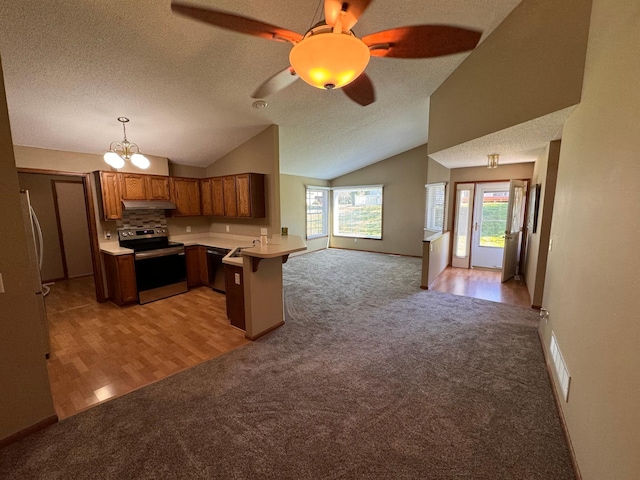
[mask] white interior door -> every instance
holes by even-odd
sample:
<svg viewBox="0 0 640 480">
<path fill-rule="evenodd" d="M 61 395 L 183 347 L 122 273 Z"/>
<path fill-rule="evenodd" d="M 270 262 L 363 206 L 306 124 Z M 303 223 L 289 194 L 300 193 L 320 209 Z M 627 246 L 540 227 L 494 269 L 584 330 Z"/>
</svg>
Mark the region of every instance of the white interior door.
<svg viewBox="0 0 640 480">
<path fill-rule="evenodd" d="M 518 274 L 518 266 L 520 254 L 521 238 L 524 219 L 524 199 L 526 196 L 527 182 L 519 180 L 511 180 L 509 188 L 508 214 L 505 232 L 505 243 L 503 259 L 502 278 L 502 283 Z"/>
<path fill-rule="evenodd" d="M 459 268 L 469 268 L 470 264 L 471 240 L 475 183 L 469 183 L 467 184 L 458 184 L 456 187 L 456 208 L 454 220 L 454 237 L 452 259 L 452 266 Z"/>
<path fill-rule="evenodd" d="M 497 183 L 480 183 L 476 187 L 473 228 L 471 266 L 476 267 L 500 269 L 503 263 L 504 235 L 507 219 L 509 195 L 509 182 L 499 182 Z"/>
</svg>

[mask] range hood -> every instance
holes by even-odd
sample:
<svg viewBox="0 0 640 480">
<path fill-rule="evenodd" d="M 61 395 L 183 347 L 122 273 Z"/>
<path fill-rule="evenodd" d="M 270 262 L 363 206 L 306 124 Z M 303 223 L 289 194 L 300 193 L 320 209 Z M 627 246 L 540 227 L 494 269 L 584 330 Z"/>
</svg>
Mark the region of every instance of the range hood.
<svg viewBox="0 0 640 480">
<path fill-rule="evenodd" d="M 162 200 L 122 200 L 122 203 L 125 210 L 159 210 L 176 209 L 176 205 L 170 201 Z"/>
</svg>

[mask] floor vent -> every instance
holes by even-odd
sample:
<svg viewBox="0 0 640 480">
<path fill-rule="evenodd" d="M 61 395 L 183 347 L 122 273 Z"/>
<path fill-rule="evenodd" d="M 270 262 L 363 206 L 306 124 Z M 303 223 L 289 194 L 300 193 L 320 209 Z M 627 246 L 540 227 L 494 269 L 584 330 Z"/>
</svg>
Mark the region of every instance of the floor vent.
<svg viewBox="0 0 640 480">
<path fill-rule="evenodd" d="M 552 359 L 555 370 L 565 402 L 568 402 L 568 397 L 571 377 L 570 376 L 563 357 L 561 353 L 554 333 L 552 332 L 550 344 L 550 350 L 552 357 Z"/>
</svg>

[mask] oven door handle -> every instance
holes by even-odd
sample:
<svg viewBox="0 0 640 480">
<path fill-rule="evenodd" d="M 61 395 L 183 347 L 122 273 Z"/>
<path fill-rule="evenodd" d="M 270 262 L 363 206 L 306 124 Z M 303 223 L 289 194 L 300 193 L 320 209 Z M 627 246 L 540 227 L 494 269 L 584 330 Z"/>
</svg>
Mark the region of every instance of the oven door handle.
<svg viewBox="0 0 640 480">
<path fill-rule="evenodd" d="M 140 260 L 172 255 L 185 255 L 184 247 L 170 247 L 168 248 L 158 249 L 140 252 L 136 252 L 134 256 L 135 260 Z"/>
</svg>

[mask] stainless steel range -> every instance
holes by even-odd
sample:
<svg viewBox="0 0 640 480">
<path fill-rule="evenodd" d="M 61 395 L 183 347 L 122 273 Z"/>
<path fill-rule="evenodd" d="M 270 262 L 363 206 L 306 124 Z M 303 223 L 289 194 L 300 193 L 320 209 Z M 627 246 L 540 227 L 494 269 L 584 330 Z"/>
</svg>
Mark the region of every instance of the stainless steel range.
<svg viewBox="0 0 640 480">
<path fill-rule="evenodd" d="M 169 242 L 167 228 L 152 228 L 148 229 L 127 229 L 118 231 L 119 246 L 134 250 L 137 289 L 140 304 L 146 303 L 187 291 L 186 272 L 186 257 L 183 243 Z"/>
</svg>

